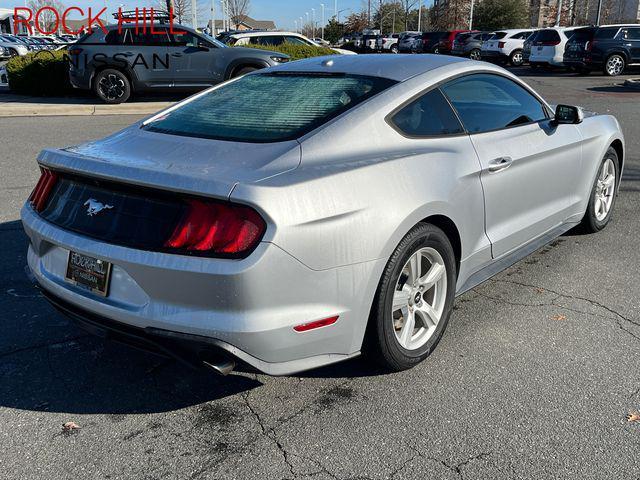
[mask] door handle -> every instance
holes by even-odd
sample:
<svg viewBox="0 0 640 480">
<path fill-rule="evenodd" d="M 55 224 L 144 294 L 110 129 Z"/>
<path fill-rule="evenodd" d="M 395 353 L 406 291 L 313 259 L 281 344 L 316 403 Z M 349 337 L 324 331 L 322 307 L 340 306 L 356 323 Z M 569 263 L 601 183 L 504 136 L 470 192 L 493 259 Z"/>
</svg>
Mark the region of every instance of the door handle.
<svg viewBox="0 0 640 480">
<path fill-rule="evenodd" d="M 500 157 L 489 162 L 488 172 L 495 173 L 507 169 L 513 163 L 513 159 L 510 157 Z"/>
<path fill-rule="evenodd" d="M 127 57 L 130 57 L 134 55 L 134 53 L 129 51 L 121 53 L 123 55 Z"/>
<path fill-rule="evenodd" d="M 171 56 L 176 57 L 181 57 L 182 55 L 182 53 L 172 53 Z"/>
</svg>

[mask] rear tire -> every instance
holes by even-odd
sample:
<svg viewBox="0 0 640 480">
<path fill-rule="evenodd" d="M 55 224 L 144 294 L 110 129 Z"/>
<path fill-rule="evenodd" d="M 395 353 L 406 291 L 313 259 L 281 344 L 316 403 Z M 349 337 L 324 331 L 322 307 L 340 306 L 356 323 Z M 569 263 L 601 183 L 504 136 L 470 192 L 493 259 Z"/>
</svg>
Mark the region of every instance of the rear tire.
<svg viewBox="0 0 640 480">
<path fill-rule="evenodd" d="M 481 59 L 481 53 L 480 49 L 473 49 L 469 54 L 469 58 L 472 60 L 480 61 Z"/>
<path fill-rule="evenodd" d="M 385 368 L 396 371 L 412 368 L 429 356 L 442 337 L 452 311 L 456 281 L 456 260 L 450 241 L 441 229 L 429 224 L 422 223 L 418 225 L 404 237 L 391 256 L 382 275 L 372 307 L 367 334 L 367 351 Z"/>
<path fill-rule="evenodd" d="M 523 65 L 524 61 L 522 50 L 516 50 L 510 54 L 510 64 L 515 67 L 518 67 Z"/>
<path fill-rule="evenodd" d="M 604 74 L 608 76 L 614 76 L 621 75 L 624 71 L 626 66 L 626 62 L 623 56 L 619 54 L 611 54 L 607 59 L 605 63 L 604 70 Z"/>
<path fill-rule="evenodd" d="M 399 52 L 398 47 L 395 45 L 393 45 L 390 50 L 392 54 L 398 54 Z"/>
<path fill-rule="evenodd" d="M 615 203 L 620 175 L 619 168 L 619 161 L 617 153 L 613 147 L 609 147 L 600 164 L 597 177 L 592 188 L 586 213 L 582 221 L 582 227 L 589 233 L 595 233 L 605 228 L 611 219 Z"/>
<path fill-rule="evenodd" d="M 126 102 L 129 98 L 131 93 L 131 88 L 129 80 L 121 71 L 114 69 L 105 69 L 97 74 L 94 80 L 93 89 L 95 94 L 103 101 L 108 104 L 118 104 Z"/>
</svg>

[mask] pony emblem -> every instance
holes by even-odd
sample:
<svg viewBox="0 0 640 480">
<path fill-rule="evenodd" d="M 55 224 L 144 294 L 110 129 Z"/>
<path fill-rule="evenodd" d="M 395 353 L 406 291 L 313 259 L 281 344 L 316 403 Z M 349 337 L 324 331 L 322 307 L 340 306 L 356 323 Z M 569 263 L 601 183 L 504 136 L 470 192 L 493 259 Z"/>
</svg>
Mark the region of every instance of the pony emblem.
<svg viewBox="0 0 640 480">
<path fill-rule="evenodd" d="M 112 209 L 113 207 L 112 205 L 104 204 L 90 197 L 84 204 L 84 206 L 88 206 L 87 213 L 88 216 L 94 216 L 106 209 Z"/>
</svg>

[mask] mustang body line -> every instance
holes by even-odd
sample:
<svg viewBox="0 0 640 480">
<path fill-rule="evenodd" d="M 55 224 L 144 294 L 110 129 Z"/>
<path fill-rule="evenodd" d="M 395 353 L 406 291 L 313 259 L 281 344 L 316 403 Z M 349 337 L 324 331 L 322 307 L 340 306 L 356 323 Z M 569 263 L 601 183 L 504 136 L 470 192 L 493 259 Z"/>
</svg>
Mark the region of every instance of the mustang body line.
<svg viewBox="0 0 640 480">
<path fill-rule="evenodd" d="M 351 358 L 365 351 L 392 370 L 408 369 L 428 356 L 443 334 L 457 293 L 463 293 L 579 223 L 594 233 L 609 223 L 624 162 L 624 141 L 617 120 L 611 116 L 586 113 L 576 107 L 559 105 L 555 111 L 525 83 L 498 66 L 445 56 L 366 55 L 307 59 L 252 73 L 210 89 L 101 140 L 67 148 L 43 151 L 38 160 L 44 174 L 22 210 L 22 221 L 30 240 L 27 265 L 50 302 L 91 330 L 133 344 L 208 365 L 226 374 L 240 361 L 272 375 L 289 374 Z"/>
</svg>

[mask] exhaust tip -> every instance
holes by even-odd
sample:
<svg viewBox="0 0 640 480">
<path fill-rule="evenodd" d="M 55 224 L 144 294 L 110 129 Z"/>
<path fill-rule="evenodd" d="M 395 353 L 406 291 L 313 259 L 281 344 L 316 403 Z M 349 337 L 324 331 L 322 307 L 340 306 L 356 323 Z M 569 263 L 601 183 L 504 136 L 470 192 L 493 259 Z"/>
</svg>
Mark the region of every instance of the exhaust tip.
<svg viewBox="0 0 640 480">
<path fill-rule="evenodd" d="M 207 367 L 213 370 L 217 373 L 223 375 L 221 376 L 226 376 L 233 371 L 236 365 L 236 362 L 232 360 L 224 360 L 217 362 L 212 362 L 204 360 L 201 362 Z"/>
</svg>

